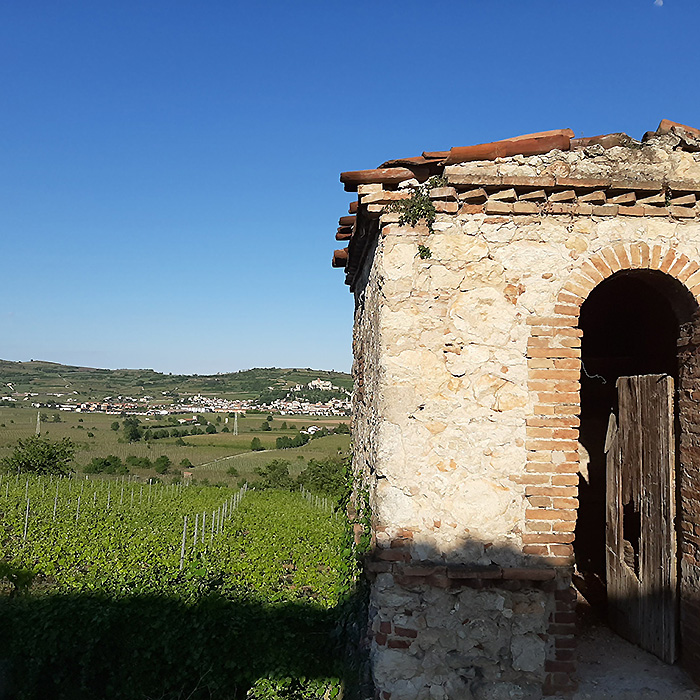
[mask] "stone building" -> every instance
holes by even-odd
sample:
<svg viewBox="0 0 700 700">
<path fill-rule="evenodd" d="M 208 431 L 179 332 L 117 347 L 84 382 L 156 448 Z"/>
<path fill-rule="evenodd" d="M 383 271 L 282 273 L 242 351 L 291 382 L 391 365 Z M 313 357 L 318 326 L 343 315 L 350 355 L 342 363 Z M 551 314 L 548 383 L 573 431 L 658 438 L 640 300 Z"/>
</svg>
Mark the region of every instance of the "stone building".
<svg viewBox="0 0 700 700">
<path fill-rule="evenodd" d="M 577 594 L 605 607 L 613 629 L 670 663 L 680 661 L 697 677 L 700 670 L 700 425 L 696 402 L 700 395 L 699 325 L 700 267 L 700 130 L 666 121 L 639 141 L 622 134 L 577 139 L 566 129 L 386 162 L 379 169 L 342 173 L 345 189 L 358 194 L 335 237 L 350 244 L 334 254 L 333 265 L 343 268 L 356 301 L 354 337 L 354 457 L 359 517 L 364 496 L 370 507 L 373 550 L 366 566 L 371 579 L 370 626 L 372 675 L 378 698 L 397 700 L 455 698 L 535 698 L 576 687 Z"/>
</svg>

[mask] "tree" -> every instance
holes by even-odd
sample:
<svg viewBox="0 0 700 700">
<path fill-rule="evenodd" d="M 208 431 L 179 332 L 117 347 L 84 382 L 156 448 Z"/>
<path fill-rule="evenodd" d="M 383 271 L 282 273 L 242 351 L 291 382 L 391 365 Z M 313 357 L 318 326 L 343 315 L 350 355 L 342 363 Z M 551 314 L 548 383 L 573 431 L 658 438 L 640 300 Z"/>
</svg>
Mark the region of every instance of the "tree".
<svg viewBox="0 0 700 700">
<path fill-rule="evenodd" d="M 205 430 L 206 434 L 213 434 L 217 433 L 216 427 L 212 424 L 208 424 Z"/>
<path fill-rule="evenodd" d="M 140 427 L 140 420 L 135 417 L 129 417 L 124 419 L 123 424 L 124 438 L 130 442 L 134 442 L 140 440 L 143 434 L 143 431 Z"/>
<path fill-rule="evenodd" d="M 166 455 L 162 455 L 156 459 L 153 464 L 156 473 L 161 474 L 167 474 L 168 468 L 172 465 L 170 458 Z"/>
<path fill-rule="evenodd" d="M 118 421 L 115 421 L 111 423 L 111 429 L 114 431 L 118 431 L 120 427 L 120 425 Z"/>
<path fill-rule="evenodd" d="M 338 458 L 329 458 L 321 461 L 310 459 L 307 466 L 300 474 L 296 482 L 310 492 L 324 494 L 339 500 L 344 494 L 346 487 L 348 466 L 346 461 Z"/>
<path fill-rule="evenodd" d="M 257 484 L 263 489 L 273 488 L 278 489 L 290 489 L 294 483 L 290 476 L 289 472 L 290 462 L 283 460 L 274 460 L 264 467 L 258 467 L 255 471 L 262 478 Z"/>
<path fill-rule="evenodd" d="M 7 471 L 15 473 L 28 473 L 66 475 L 70 474 L 73 470 L 70 466 L 75 455 L 76 445 L 68 438 L 57 441 L 35 435 L 23 440 L 19 439 L 12 455 L 3 459 L 2 464 Z"/>
<path fill-rule="evenodd" d="M 188 458 L 183 458 L 180 463 L 180 466 L 184 468 L 189 468 L 193 466 L 191 462 Z"/>
<path fill-rule="evenodd" d="M 260 451 L 264 449 L 259 438 L 258 437 L 254 437 L 251 442 L 251 450 L 254 451 Z"/>
</svg>

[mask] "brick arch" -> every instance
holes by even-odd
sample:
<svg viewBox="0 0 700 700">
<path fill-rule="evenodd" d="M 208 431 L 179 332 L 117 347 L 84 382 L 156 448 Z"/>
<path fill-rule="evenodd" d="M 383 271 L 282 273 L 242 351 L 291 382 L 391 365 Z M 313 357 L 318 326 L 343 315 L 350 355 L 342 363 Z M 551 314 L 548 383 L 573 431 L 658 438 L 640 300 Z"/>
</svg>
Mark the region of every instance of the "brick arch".
<svg viewBox="0 0 700 700">
<path fill-rule="evenodd" d="M 532 317 L 527 320 L 530 330 L 527 349 L 528 381 L 531 409 L 527 421 L 525 492 L 526 504 L 523 550 L 525 554 L 544 559 L 559 569 L 556 610 L 550 621 L 551 646 L 548 656 L 545 689 L 566 686 L 575 668 L 573 649 L 575 642 L 575 594 L 570 587 L 569 567 L 573 564 L 573 546 L 578 504 L 580 384 L 582 331 L 578 326 L 581 306 L 593 289 L 607 278 L 622 270 L 656 270 L 664 273 L 682 283 L 700 306 L 700 264 L 671 247 L 636 242 L 629 244 L 619 244 L 601 249 L 583 261 L 564 284 L 557 296 L 550 316 Z M 696 615 L 700 621 L 700 604 Z"/>
<path fill-rule="evenodd" d="M 620 244 L 602 249 L 583 261 L 564 284 L 556 299 L 551 316 L 529 318 L 530 334 L 527 347 L 528 381 L 532 409 L 527 421 L 527 459 L 525 489 L 527 501 L 526 530 L 523 536 L 524 553 L 547 558 L 556 566 L 567 566 L 572 563 L 573 547 L 573 529 L 576 521 L 578 470 L 578 416 L 580 408 L 581 330 L 577 327 L 581 306 L 592 290 L 605 279 L 622 270 L 647 269 L 666 273 L 682 283 L 700 305 L 700 264 L 672 248 L 638 242 L 630 244 Z"/>
</svg>

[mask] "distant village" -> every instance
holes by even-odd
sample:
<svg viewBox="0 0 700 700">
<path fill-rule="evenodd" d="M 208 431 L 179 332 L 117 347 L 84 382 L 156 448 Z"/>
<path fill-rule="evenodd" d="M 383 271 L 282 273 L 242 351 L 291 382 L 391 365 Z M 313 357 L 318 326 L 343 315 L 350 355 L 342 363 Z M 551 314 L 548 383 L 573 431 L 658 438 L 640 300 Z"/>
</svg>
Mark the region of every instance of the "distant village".
<svg viewBox="0 0 700 700">
<path fill-rule="evenodd" d="M 316 379 L 305 385 L 298 384 L 288 390 L 286 397 L 265 402 L 253 399 L 243 400 L 234 400 L 198 395 L 178 398 L 170 403 L 156 403 L 157 398 L 153 396 L 145 396 L 137 398 L 127 396 L 105 397 L 100 401 L 79 402 L 75 397 L 59 393 L 47 395 L 65 400 L 61 403 L 48 401 L 33 401 L 39 394 L 14 392 L 10 395 L 1 397 L 3 401 L 16 402 L 23 401 L 32 401 L 33 407 L 42 408 L 47 407 L 72 412 L 138 415 L 164 415 L 188 413 L 243 413 L 249 411 L 271 412 L 285 415 L 348 416 L 351 410 L 351 393 L 327 380 Z M 312 402 L 293 396 L 308 390 L 313 391 L 325 391 L 344 394 L 343 398 L 333 398 L 320 402 Z M 271 391 L 279 391 L 278 387 L 267 387 Z M 170 392 L 161 392 L 165 397 Z"/>
</svg>

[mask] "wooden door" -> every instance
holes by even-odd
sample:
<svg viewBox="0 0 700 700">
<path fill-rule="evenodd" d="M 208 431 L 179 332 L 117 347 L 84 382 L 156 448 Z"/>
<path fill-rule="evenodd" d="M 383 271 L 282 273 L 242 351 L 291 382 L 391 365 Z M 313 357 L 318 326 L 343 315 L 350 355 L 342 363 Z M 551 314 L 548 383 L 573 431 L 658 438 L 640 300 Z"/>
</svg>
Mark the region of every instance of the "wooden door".
<svg viewBox="0 0 700 700">
<path fill-rule="evenodd" d="M 675 454 L 673 398 L 674 386 L 672 377 L 665 375 L 619 377 L 617 382 L 619 417 L 611 414 L 606 439 L 607 503 L 606 562 L 609 624 L 617 633 L 669 663 L 675 662 L 677 655 L 677 578 L 675 512 Z"/>
</svg>

